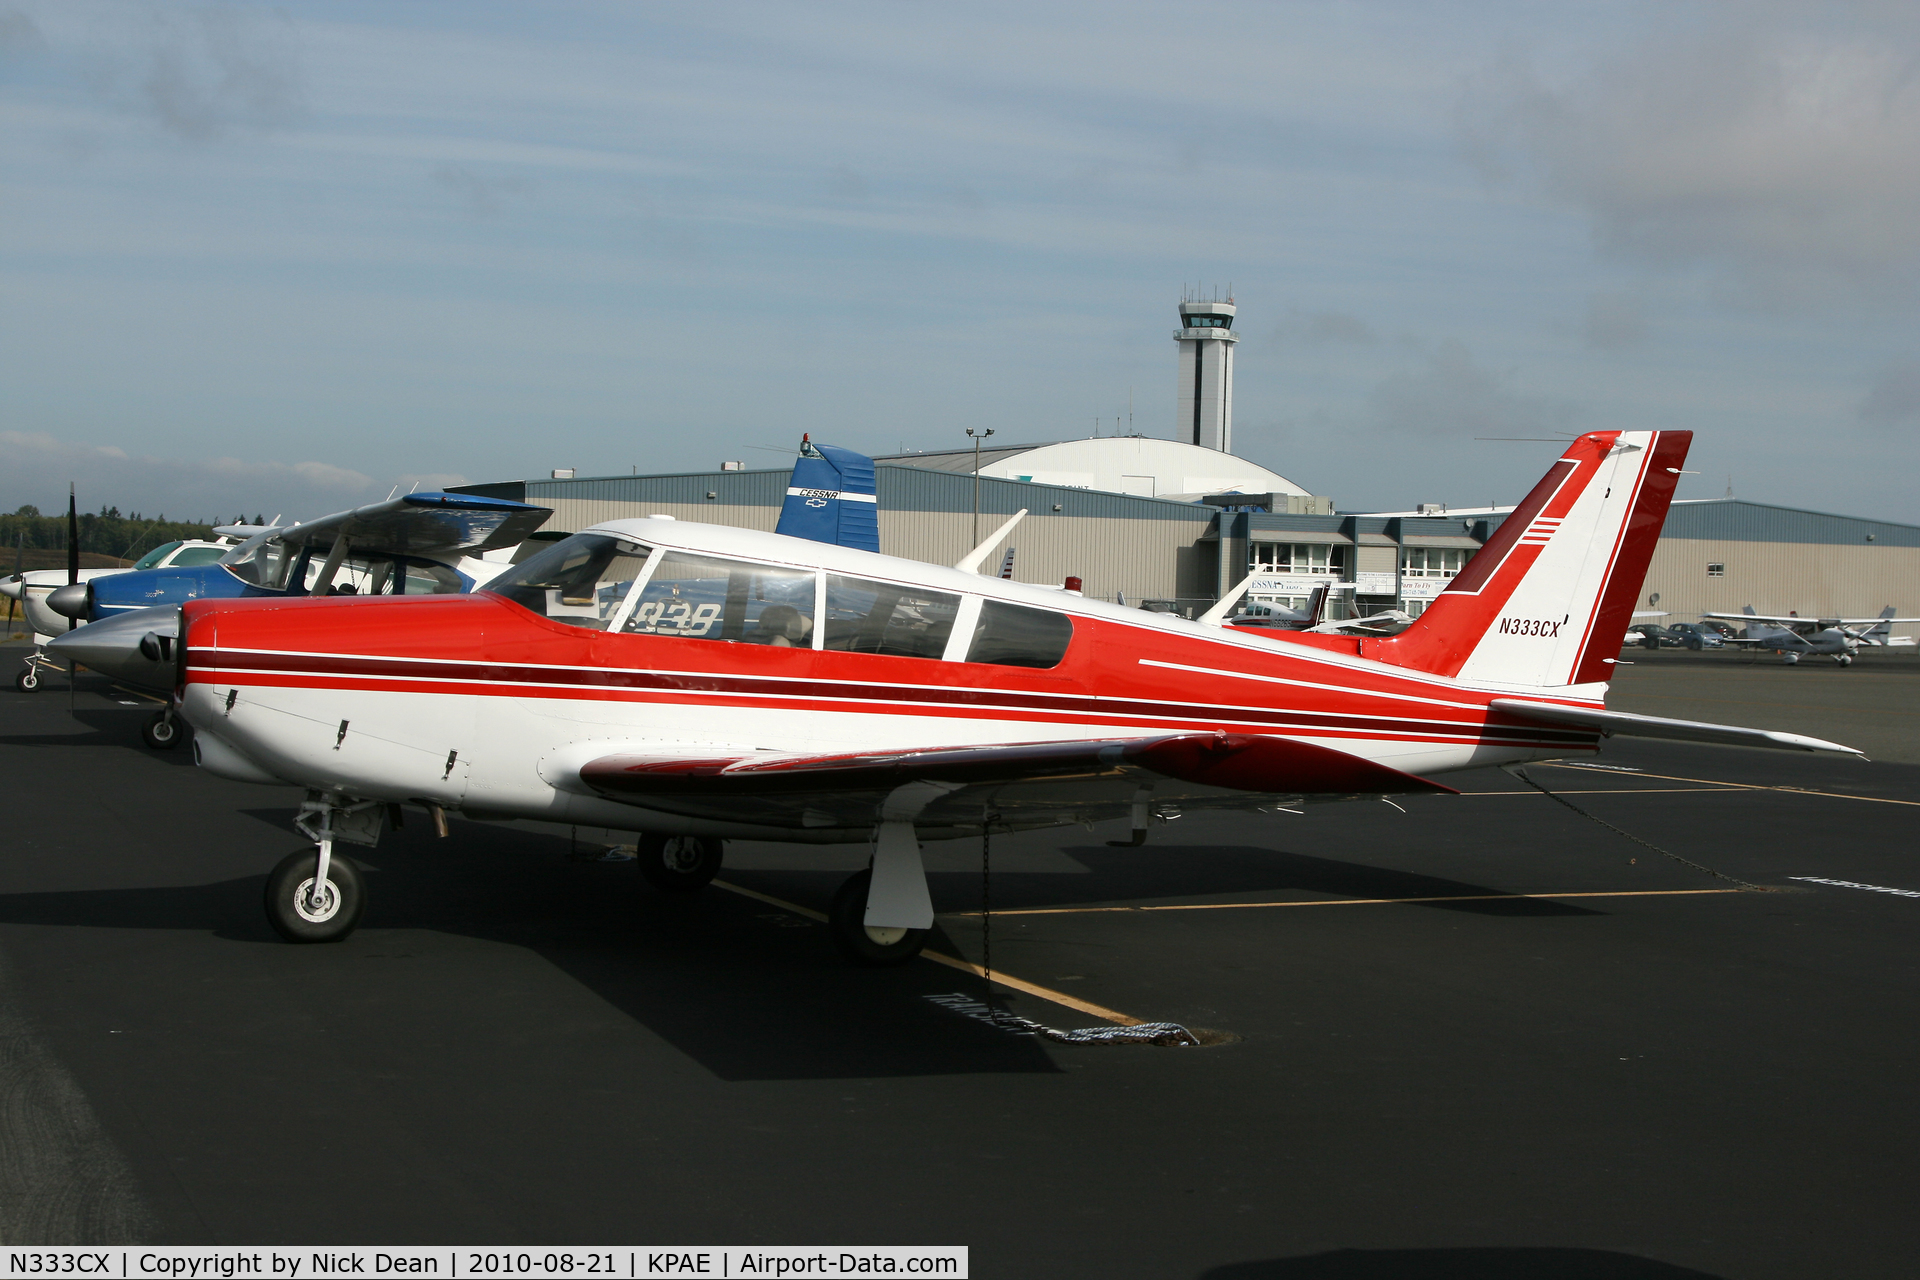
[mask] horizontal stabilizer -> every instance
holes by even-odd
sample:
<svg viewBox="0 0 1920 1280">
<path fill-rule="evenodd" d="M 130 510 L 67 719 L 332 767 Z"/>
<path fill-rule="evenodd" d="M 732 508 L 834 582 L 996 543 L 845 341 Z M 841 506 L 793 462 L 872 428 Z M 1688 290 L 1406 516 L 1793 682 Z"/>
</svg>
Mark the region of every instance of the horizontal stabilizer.
<svg viewBox="0 0 1920 1280">
<path fill-rule="evenodd" d="M 1540 703 L 1522 699 L 1496 698 L 1489 704 L 1493 710 L 1530 719 L 1597 730 L 1602 734 L 1712 743 L 1717 744 L 1864 756 L 1858 749 L 1807 736 L 1783 732 Z"/>
</svg>

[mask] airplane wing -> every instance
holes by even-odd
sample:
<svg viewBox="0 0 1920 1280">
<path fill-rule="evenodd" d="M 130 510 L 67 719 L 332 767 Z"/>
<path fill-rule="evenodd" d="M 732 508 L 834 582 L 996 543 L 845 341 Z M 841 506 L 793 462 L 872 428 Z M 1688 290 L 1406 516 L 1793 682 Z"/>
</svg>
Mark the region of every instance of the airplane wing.
<svg viewBox="0 0 1920 1280">
<path fill-rule="evenodd" d="M 548 518 L 551 509 L 506 500 L 469 494 L 422 491 L 288 527 L 280 536 L 291 545 L 330 547 L 338 535 L 345 534 L 355 547 L 429 556 L 459 552 L 473 555 L 519 544 Z"/>
<path fill-rule="evenodd" d="M 920 827 L 978 826 L 985 811 L 1014 827 L 1125 817 L 1134 804 L 1240 808 L 1313 796 L 1428 793 L 1455 794 L 1453 789 L 1353 755 L 1306 742 L 1262 736 L 1209 733 L 1087 741 L 1049 742 L 824 756 L 774 753 L 723 756 L 615 754 L 593 759 L 579 769 L 580 784 L 605 798 L 672 813 L 809 829 L 870 830 L 880 803 L 904 785 L 923 784 L 944 793 L 920 811 Z"/>
<path fill-rule="evenodd" d="M 1895 618 L 1891 617 L 1847 618 L 1718 613 L 1703 613 L 1703 618 L 1733 621 L 1770 623 L 1786 625 L 1864 625 L 1886 623 L 1920 623 L 1920 618 Z"/>
<path fill-rule="evenodd" d="M 1783 732 L 1547 704 L 1512 698 L 1496 698 L 1489 704 L 1493 710 L 1542 722 L 1599 730 L 1602 734 L 1702 742 L 1730 745 L 1845 754 L 1864 757 L 1857 749 L 1807 736 Z"/>
</svg>

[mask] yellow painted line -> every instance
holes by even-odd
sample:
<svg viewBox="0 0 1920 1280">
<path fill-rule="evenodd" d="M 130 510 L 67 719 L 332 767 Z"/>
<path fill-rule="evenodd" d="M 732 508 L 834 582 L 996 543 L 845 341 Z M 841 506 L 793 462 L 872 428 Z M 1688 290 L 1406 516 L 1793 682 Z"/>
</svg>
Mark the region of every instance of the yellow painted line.
<svg viewBox="0 0 1920 1280">
<path fill-rule="evenodd" d="M 996 969 L 990 978 L 994 983 L 1121 1026 L 1143 1025 L 1141 1019 L 1011 976 Z M 743 886 L 715 879 L 711 882 L 714 887 L 773 906 L 819 923 L 827 923 L 828 917 L 824 914 Z M 979 976 L 987 976 L 982 968 L 968 961 L 933 951 L 921 951 L 920 958 Z"/>
<path fill-rule="evenodd" d="M 1767 791 L 1832 798 L 1920 807 L 1920 802 L 1843 793 L 1835 793 L 1784 785 L 1749 784 L 1643 773 L 1637 773 L 1629 776 L 1664 780 L 1699 783 L 1721 788 L 1755 791 Z M 1590 772 L 1600 772 L 1577 765 L 1547 763 L 1539 766 Z"/>
<path fill-rule="evenodd" d="M 1270 902 L 1185 904 L 1142 906 L 1077 907 L 995 910 L 995 916 L 1148 912 L 1359 905 L 1411 904 L 1441 902 L 1620 897 L 1641 896 L 1682 896 L 1739 893 L 1738 889 L 1697 889 L 1693 890 L 1583 891 L 1560 893 L 1514 894 L 1509 893 L 1388 898 L 1368 898 L 1337 900 L 1294 900 Z M 978 912 L 944 913 L 956 917 L 979 916 Z"/>
<path fill-rule="evenodd" d="M 1726 792 L 1741 792 L 1753 789 L 1749 787 L 1728 785 L 1724 786 L 1704 786 L 1673 788 L 1620 788 L 1577 790 L 1557 789 L 1553 794 L 1562 795 L 1666 794 L 1684 793 L 1688 794 Z M 1512 790 L 1514 791 L 1458 792 L 1462 796 L 1489 796 L 1542 795 L 1538 790 Z"/>
<path fill-rule="evenodd" d="M 733 883 L 716 880 L 710 882 L 715 887 L 774 906 L 819 923 L 828 923 L 828 917 L 823 913 L 800 906 Z"/>
<path fill-rule="evenodd" d="M 996 969 L 991 976 L 993 982 L 1122 1026 L 1142 1025 L 1142 1020 L 1054 990 L 1011 977 Z M 979 966 L 967 961 L 931 951 L 922 951 L 922 958 L 979 976 L 985 976 L 985 971 Z"/>
</svg>

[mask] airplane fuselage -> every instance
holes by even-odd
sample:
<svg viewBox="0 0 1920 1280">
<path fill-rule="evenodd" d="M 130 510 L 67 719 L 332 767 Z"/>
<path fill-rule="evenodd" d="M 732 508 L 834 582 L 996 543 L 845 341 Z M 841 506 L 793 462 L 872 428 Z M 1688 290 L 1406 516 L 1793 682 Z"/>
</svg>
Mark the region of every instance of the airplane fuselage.
<svg viewBox="0 0 1920 1280">
<path fill-rule="evenodd" d="M 645 808 L 605 798 L 579 780 L 582 766 L 611 754 L 740 756 L 757 752 L 825 754 L 1122 738 L 1212 731 L 1303 739 L 1419 775 L 1593 751 L 1596 733 L 1523 723 L 1488 708 L 1490 699 L 1542 691 L 1451 680 L 1360 656 L 1361 641 L 1339 636 L 1253 635 L 934 566 L 740 530 L 623 520 L 593 532 L 745 556 L 801 573 L 858 574 L 863 582 L 897 582 L 959 599 L 955 637 L 968 636 L 990 600 L 1066 617 L 1073 633 L 1058 664 L 1046 669 L 971 659 L 963 638 L 944 643 L 937 657 L 845 651 L 819 635 L 787 646 L 571 626 L 491 593 L 426 598 L 225 602 L 215 610 L 188 605 L 183 711 L 198 733 L 202 763 L 230 776 L 286 781 L 352 798 L 428 802 L 476 816 L 535 818 L 611 828 L 814 842 L 867 839 L 869 829 L 795 822 L 781 827 Z M 1603 685 L 1557 691 L 1567 705 L 1600 707 Z"/>
</svg>

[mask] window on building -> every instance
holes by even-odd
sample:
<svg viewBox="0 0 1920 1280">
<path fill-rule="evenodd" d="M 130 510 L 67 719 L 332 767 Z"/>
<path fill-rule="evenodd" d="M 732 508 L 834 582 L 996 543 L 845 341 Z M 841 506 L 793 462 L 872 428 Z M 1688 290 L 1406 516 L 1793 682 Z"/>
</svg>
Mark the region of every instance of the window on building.
<svg viewBox="0 0 1920 1280">
<path fill-rule="evenodd" d="M 984 603 L 966 657 L 967 661 L 1045 669 L 1057 666 L 1064 657 L 1072 636 L 1072 622 L 1064 614 L 987 599 Z"/>
<path fill-rule="evenodd" d="M 1725 576 L 1725 570 L 1724 563 L 1720 562 L 1709 562 L 1707 566 L 1707 576 L 1712 577 L 1720 577 Z"/>
<path fill-rule="evenodd" d="M 650 552 L 648 548 L 611 536 L 582 534 L 564 539 L 493 580 L 486 589 L 557 622 L 594 629 L 605 629 L 643 568 Z M 409 565 L 408 577 L 416 571 Z"/>
<path fill-rule="evenodd" d="M 827 579 L 827 601 L 823 627 L 823 648 L 884 655 L 939 659 L 943 657 L 959 606 L 960 596 L 910 587 L 831 575 Z"/>
<path fill-rule="evenodd" d="M 663 556 L 639 595 L 623 629 L 626 633 L 741 642 L 788 648 L 811 648 L 814 613 L 815 575 L 810 571 L 672 551 Z"/>
<path fill-rule="evenodd" d="M 1346 546 L 1312 543 L 1256 542 L 1249 543 L 1249 571 L 1279 574 L 1320 574 L 1338 576 L 1345 572 Z"/>
<path fill-rule="evenodd" d="M 1471 554 L 1468 550 L 1461 548 L 1407 547 L 1402 550 L 1402 573 L 1406 576 L 1450 579 L 1458 574 Z"/>
</svg>

